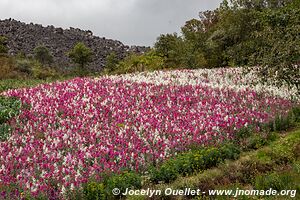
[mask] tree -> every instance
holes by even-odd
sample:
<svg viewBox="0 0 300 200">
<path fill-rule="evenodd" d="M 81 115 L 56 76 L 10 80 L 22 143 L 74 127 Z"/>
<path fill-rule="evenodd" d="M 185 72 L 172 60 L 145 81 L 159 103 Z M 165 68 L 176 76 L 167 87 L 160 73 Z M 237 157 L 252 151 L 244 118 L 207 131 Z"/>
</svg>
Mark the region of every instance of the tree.
<svg viewBox="0 0 300 200">
<path fill-rule="evenodd" d="M 48 48 L 42 45 L 38 46 L 34 49 L 34 58 L 38 61 L 43 65 L 51 65 L 49 64 L 53 63 L 53 57 L 49 51 Z"/>
<path fill-rule="evenodd" d="M 119 60 L 114 52 L 110 53 L 106 58 L 106 63 L 105 68 L 107 72 L 114 72 L 112 71 L 116 70 L 116 68 L 119 62 Z"/>
<path fill-rule="evenodd" d="M 84 43 L 80 42 L 74 46 L 74 47 L 68 54 L 69 58 L 75 63 L 80 65 L 81 69 L 84 69 L 86 65 L 92 61 L 92 56 L 93 54 L 90 48 L 86 47 Z"/>
<path fill-rule="evenodd" d="M 2 36 L 0 36 L 0 54 L 6 54 L 8 51 L 8 49 L 6 45 L 7 45 L 7 38 Z"/>
<path fill-rule="evenodd" d="M 162 56 L 165 60 L 167 67 L 176 68 L 180 68 L 185 67 L 184 64 L 184 59 L 185 45 L 184 40 L 175 33 L 173 34 L 167 34 L 165 35 L 163 34 L 158 37 L 156 42 L 154 46 L 154 48 L 157 54 Z"/>
<path fill-rule="evenodd" d="M 268 10 L 262 13 L 259 17 L 259 24 L 260 30 L 254 34 L 255 39 L 261 42 L 257 46 L 257 50 L 255 54 L 253 54 L 252 58 L 253 65 L 257 64 L 261 66 L 260 74 L 264 79 L 272 78 L 279 84 L 286 83 L 290 86 L 296 86 L 300 94 L 300 36 L 299 32 L 300 28 L 300 5 L 299 1 L 295 1 L 287 6 L 277 9 Z"/>
</svg>

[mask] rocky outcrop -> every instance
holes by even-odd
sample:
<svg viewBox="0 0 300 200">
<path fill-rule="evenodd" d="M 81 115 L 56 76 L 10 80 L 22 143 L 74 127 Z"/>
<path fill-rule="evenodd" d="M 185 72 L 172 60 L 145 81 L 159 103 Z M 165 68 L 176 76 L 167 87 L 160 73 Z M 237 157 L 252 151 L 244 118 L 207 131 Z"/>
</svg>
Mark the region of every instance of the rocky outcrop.
<svg viewBox="0 0 300 200">
<path fill-rule="evenodd" d="M 77 42 L 82 42 L 87 46 L 92 49 L 94 55 L 93 60 L 89 67 L 98 70 L 102 69 L 105 65 L 107 55 L 113 52 L 116 54 L 119 59 L 124 58 L 129 52 L 142 53 L 150 49 L 148 47 L 132 46 L 132 47 L 125 45 L 119 41 L 96 36 L 93 35 L 92 31 L 69 27 L 69 29 L 56 28 L 52 26 L 43 27 L 42 25 L 32 23 L 28 24 L 11 19 L 7 19 L 5 20 L 0 20 L 0 35 L 7 37 L 8 40 L 7 45 L 9 49 L 9 54 L 14 55 L 20 53 L 24 53 L 29 56 L 33 54 L 34 48 L 39 45 L 43 45 L 48 48 L 54 57 L 55 63 L 60 66 L 69 66 L 71 62 L 65 54 L 72 49 Z"/>
</svg>

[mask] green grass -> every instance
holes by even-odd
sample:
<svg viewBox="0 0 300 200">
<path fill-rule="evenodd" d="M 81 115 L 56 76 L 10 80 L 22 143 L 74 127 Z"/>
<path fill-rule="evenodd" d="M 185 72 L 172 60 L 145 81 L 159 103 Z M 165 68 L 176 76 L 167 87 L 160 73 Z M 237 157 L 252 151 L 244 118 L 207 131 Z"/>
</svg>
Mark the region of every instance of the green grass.
<svg viewBox="0 0 300 200">
<path fill-rule="evenodd" d="M 38 86 L 36 85 L 42 84 L 49 83 L 57 81 L 61 81 L 66 80 L 72 78 L 70 77 L 63 77 L 65 78 L 47 79 L 46 80 L 40 79 L 8 79 L 0 80 L 0 93 L 7 90 L 12 89 L 22 88 L 31 87 Z"/>
</svg>

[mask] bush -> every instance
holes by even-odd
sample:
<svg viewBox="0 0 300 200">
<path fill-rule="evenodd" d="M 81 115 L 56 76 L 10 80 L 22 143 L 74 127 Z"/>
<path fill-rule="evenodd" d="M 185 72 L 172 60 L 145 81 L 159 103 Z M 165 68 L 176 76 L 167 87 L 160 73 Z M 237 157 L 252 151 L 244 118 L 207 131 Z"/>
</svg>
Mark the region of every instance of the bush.
<svg viewBox="0 0 300 200">
<path fill-rule="evenodd" d="M 249 137 L 253 134 L 253 130 L 251 128 L 247 127 L 241 127 L 237 132 L 235 135 L 235 137 L 237 141 L 238 142 L 239 142 L 244 139 Z"/>
<path fill-rule="evenodd" d="M 275 117 L 274 121 L 269 122 L 268 127 L 270 132 L 271 131 L 285 131 L 289 128 L 295 125 L 295 123 L 299 122 L 300 116 L 300 108 L 298 107 L 293 107 L 288 113 L 286 116 L 278 115 Z"/>
<path fill-rule="evenodd" d="M 104 180 L 105 190 L 106 188 L 106 193 L 109 197 L 113 197 L 112 190 L 116 188 L 118 188 L 120 191 L 121 192 L 119 196 L 126 191 L 126 188 L 131 189 L 140 189 L 142 186 L 142 181 L 141 176 L 137 174 L 134 172 L 124 172 L 118 175 L 114 175 Z"/>
<path fill-rule="evenodd" d="M 226 143 L 228 144 L 225 144 L 220 147 L 221 157 L 223 160 L 228 159 L 234 160 L 238 158 L 241 152 L 241 150 L 236 145 L 231 143 Z"/>
<path fill-rule="evenodd" d="M 23 87 L 33 87 L 39 84 L 43 84 L 48 82 L 47 81 L 38 79 L 7 79 L 3 80 L 0 80 L 0 92 L 1 92 L 5 91 L 9 89 L 15 89 Z"/>
<path fill-rule="evenodd" d="M 286 174 L 284 173 L 280 174 L 275 172 L 273 173 L 269 173 L 271 174 L 257 176 L 255 179 L 255 188 L 259 190 L 267 190 L 271 188 L 276 190 L 278 191 L 286 189 L 290 189 L 294 187 L 293 183 L 292 185 L 293 179 L 290 174 Z"/>
<path fill-rule="evenodd" d="M 86 47 L 84 43 L 80 42 L 78 43 L 77 43 L 71 51 L 67 53 L 70 59 L 75 63 L 79 65 L 79 67 L 76 71 L 80 74 L 78 75 L 85 75 L 87 72 L 87 68 L 86 70 L 85 66 L 92 61 L 92 56 L 93 54 L 90 48 Z"/>
<path fill-rule="evenodd" d="M 22 59 L 17 59 L 16 62 L 16 69 L 21 72 L 29 75 L 32 75 L 32 67 L 34 64 L 34 62 L 30 60 L 25 58 L 20 58 Z"/>
<path fill-rule="evenodd" d="M 267 144 L 266 138 L 265 140 L 261 135 L 257 134 L 256 134 L 252 136 L 248 139 L 248 143 L 247 147 L 250 149 L 258 149 L 263 146 Z"/>
<path fill-rule="evenodd" d="M 105 187 L 103 183 L 99 183 L 92 181 L 94 182 L 87 183 L 84 187 L 83 191 L 85 199 L 90 200 L 101 200 L 106 198 L 106 194 Z"/>
<path fill-rule="evenodd" d="M 208 169 L 217 166 L 221 162 L 222 162 L 226 159 L 235 159 L 239 157 L 240 151 L 236 145 L 232 144 L 225 144 L 219 148 L 211 147 L 206 148 L 189 152 L 183 153 L 177 156 L 173 159 L 170 159 L 164 162 L 160 167 L 156 168 L 152 168 L 150 171 L 150 180 L 155 183 L 162 182 L 168 183 L 173 181 L 177 178 L 179 174 L 184 175 L 191 175 L 192 173 Z"/>
<path fill-rule="evenodd" d="M 130 73 L 146 71 L 150 71 L 163 69 L 165 68 L 164 63 L 164 59 L 156 54 L 154 51 L 150 51 L 145 54 L 142 55 L 132 54 L 128 56 L 122 61 L 119 63 L 115 71 L 116 73 L 121 74 L 126 73 Z"/>
<path fill-rule="evenodd" d="M 44 67 L 39 64 L 40 63 L 35 63 L 32 67 L 32 75 L 34 78 L 39 79 L 46 80 L 48 78 L 53 78 L 58 76 L 57 72 L 53 69 L 49 67 Z"/>
<path fill-rule="evenodd" d="M 105 70 L 109 73 L 110 73 L 116 70 L 117 67 L 119 63 L 119 61 L 115 53 L 114 52 L 110 54 L 106 57 L 106 61 Z"/>
<path fill-rule="evenodd" d="M 130 189 L 140 189 L 142 186 L 142 180 L 140 175 L 135 173 L 136 172 L 129 172 L 125 171 L 120 174 L 110 174 L 104 175 L 103 181 L 101 182 L 93 181 L 93 180 L 88 182 L 88 183 L 83 186 L 83 199 L 92 200 L 112 199 L 117 198 L 115 197 L 120 198 L 127 188 Z M 115 196 L 112 192 L 112 190 L 116 188 L 120 190 L 120 194 Z"/>
<path fill-rule="evenodd" d="M 42 45 L 38 46 L 34 49 L 34 58 L 43 65 L 51 65 L 49 64 L 53 63 L 53 57 L 49 51 L 48 48 Z"/>
<path fill-rule="evenodd" d="M 21 101 L 18 100 L 14 98 L 10 98 L 2 97 L 0 95 L 0 141 L 5 141 L 10 135 L 11 131 L 11 127 L 6 123 L 10 118 L 14 117 L 19 114 L 21 107 Z"/>
<path fill-rule="evenodd" d="M 4 79 L 9 78 L 12 76 L 12 73 L 15 69 L 14 70 L 15 66 L 14 61 L 11 57 L 5 56 L 1 57 L 0 55 L 0 79 Z"/>
<path fill-rule="evenodd" d="M 7 38 L 2 36 L 0 36 L 0 57 L 2 54 L 6 54 L 8 51 L 8 49 L 6 45 L 7 41 Z"/>
</svg>

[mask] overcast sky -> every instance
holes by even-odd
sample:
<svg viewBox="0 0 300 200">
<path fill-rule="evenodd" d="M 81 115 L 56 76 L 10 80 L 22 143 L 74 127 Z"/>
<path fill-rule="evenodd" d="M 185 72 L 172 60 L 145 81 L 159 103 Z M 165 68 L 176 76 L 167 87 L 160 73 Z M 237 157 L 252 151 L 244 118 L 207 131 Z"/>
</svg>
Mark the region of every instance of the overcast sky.
<svg viewBox="0 0 300 200">
<path fill-rule="evenodd" d="M 52 25 L 59 27 L 67 28 L 72 27 L 86 30 L 90 30 L 97 36 L 120 40 L 122 43 L 130 45 L 143 45 L 152 46 L 159 35 L 163 33 L 167 33 L 180 32 L 180 27 L 184 25 L 185 21 L 194 18 L 198 18 L 198 12 L 219 7 L 221 0 L 0 0 L 0 19 L 13 18 L 27 23 L 31 22 L 45 25 Z"/>
</svg>

